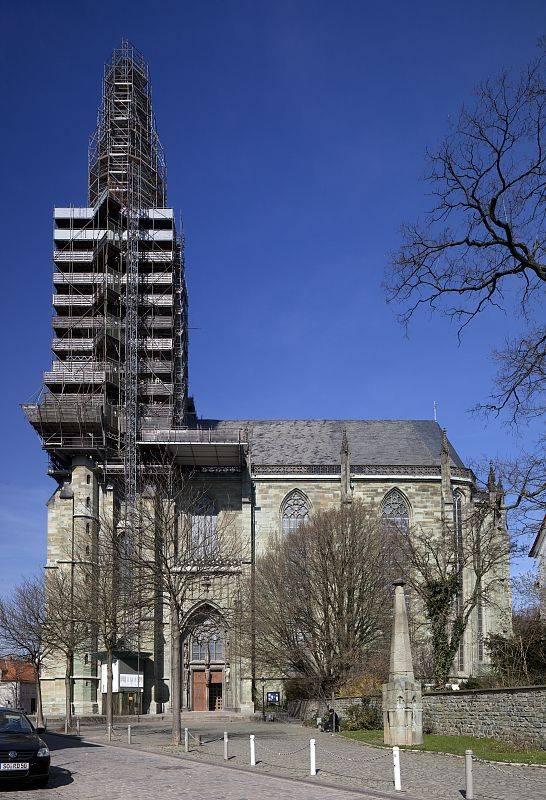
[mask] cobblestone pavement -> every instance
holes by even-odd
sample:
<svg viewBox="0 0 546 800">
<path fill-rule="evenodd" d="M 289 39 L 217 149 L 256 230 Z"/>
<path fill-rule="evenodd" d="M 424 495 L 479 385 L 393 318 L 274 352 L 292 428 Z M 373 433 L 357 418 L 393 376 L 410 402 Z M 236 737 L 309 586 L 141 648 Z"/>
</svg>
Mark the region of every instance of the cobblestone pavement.
<svg viewBox="0 0 546 800">
<path fill-rule="evenodd" d="M 249 733 L 256 735 L 256 775 L 266 773 L 302 779 L 309 776 L 309 738 L 316 738 L 316 757 L 318 773 L 312 780 L 316 782 L 389 794 L 393 793 L 392 750 L 367 746 L 345 738 L 315 731 L 297 724 L 277 723 L 264 723 L 260 721 L 200 720 L 182 723 L 190 728 L 190 754 L 186 756 L 183 749 L 170 746 L 170 727 L 168 722 L 147 720 L 132 727 L 132 748 L 164 753 L 219 766 L 223 764 L 223 731 L 227 730 L 229 738 L 229 765 L 250 767 Z M 401 751 L 402 787 L 406 795 L 429 800 L 461 800 L 464 796 L 465 781 L 464 760 L 456 756 L 428 753 Z M 546 768 L 474 762 L 474 791 L 476 800 L 542 800 L 546 795 Z M 103 729 L 84 728 L 81 733 L 85 738 L 105 742 Z M 113 742 L 127 746 L 127 728 L 120 726 L 115 729 Z"/>
<path fill-rule="evenodd" d="M 100 800 L 105 797 L 120 800 L 171 800 L 283 800 L 363 800 L 381 800 L 376 794 L 357 794 L 349 790 L 314 786 L 268 775 L 218 767 L 214 765 L 178 759 L 158 753 L 85 743 L 50 734 L 47 737 L 51 749 L 52 761 L 50 783 L 47 789 L 28 788 L 20 789 L 0 784 L 0 795 L 8 800 L 16 799 L 51 800 L 56 797 L 65 800 Z"/>
</svg>

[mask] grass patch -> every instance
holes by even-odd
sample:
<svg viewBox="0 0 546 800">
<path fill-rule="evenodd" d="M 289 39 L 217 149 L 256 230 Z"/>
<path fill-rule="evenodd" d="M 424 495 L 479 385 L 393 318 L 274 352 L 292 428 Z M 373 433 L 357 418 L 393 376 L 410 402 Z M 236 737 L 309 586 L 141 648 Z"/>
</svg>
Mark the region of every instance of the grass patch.
<svg viewBox="0 0 546 800">
<path fill-rule="evenodd" d="M 416 746 L 410 749 L 421 750 L 431 752 L 439 752 L 463 755 L 466 749 L 472 749 L 474 754 L 478 758 L 494 761 L 503 761 L 546 765 L 546 751 L 529 748 L 519 748 L 506 742 L 487 738 L 477 738 L 470 736 L 455 736 L 424 734 L 424 745 Z M 360 731 L 343 731 L 342 735 L 351 739 L 370 744 L 383 746 L 383 730 L 362 730 Z"/>
</svg>

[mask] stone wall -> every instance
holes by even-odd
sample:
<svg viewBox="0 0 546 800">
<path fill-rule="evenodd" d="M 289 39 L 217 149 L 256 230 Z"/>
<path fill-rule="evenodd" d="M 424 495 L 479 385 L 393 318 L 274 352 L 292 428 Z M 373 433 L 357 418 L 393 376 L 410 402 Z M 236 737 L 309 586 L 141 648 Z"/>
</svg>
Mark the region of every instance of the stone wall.
<svg viewBox="0 0 546 800">
<path fill-rule="evenodd" d="M 313 699 L 290 701 L 288 704 L 288 712 L 290 716 L 308 721 L 312 720 L 326 712 L 326 703 Z M 342 720 L 349 706 L 360 704 L 360 698 L 356 697 L 341 697 L 335 699 L 335 708 L 336 712 Z M 378 695 L 366 698 L 371 705 L 381 710 L 382 706 L 382 697 Z"/>
<path fill-rule="evenodd" d="M 423 693 L 423 726 L 425 731 L 444 735 L 466 735 L 493 738 L 518 743 L 524 743 L 546 748 L 546 686 L 512 688 Z M 311 720 L 325 710 L 325 706 L 316 700 L 290 701 L 288 708 L 290 714 L 301 719 Z M 336 698 L 335 707 L 341 719 L 349 706 L 360 703 L 359 698 L 344 698 Z M 381 706 L 381 697 L 371 697 L 371 703 Z"/>
<path fill-rule="evenodd" d="M 439 734 L 459 734 L 495 738 L 510 741 L 533 744 L 546 748 L 546 686 L 480 690 L 463 690 L 454 692 L 430 693 L 423 696 L 423 727 Z"/>
</svg>

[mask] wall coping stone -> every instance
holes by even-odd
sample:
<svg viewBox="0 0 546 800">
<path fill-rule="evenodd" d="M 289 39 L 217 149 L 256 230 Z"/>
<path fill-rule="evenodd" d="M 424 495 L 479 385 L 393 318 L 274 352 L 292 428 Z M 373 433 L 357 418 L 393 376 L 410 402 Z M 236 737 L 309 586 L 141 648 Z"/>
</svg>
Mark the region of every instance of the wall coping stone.
<svg viewBox="0 0 546 800">
<path fill-rule="evenodd" d="M 533 685 L 529 686 L 505 687 L 477 689 L 442 690 L 430 690 L 423 692 L 423 697 L 432 697 L 437 696 L 442 697 L 451 696 L 474 695 L 482 695 L 504 693 L 511 693 L 513 694 L 521 692 L 538 692 L 546 690 L 546 685 Z"/>
<path fill-rule="evenodd" d="M 504 693 L 535 692 L 546 691 L 546 684 L 540 685 L 501 687 L 477 689 L 467 689 L 451 690 L 447 689 L 423 691 L 423 697 L 448 697 L 452 696 L 457 697 L 464 695 L 480 695 Z M 370 693 L 370 694 L 347 696 L 335 696 L 334 702 L 351 700 L 357 703 L 364 699 L 382 699 L 381 693 Z M 301 698 L 290 702 L 323 702 L 316 698 Z M 331 702 L 324 700 L 324 704 Z"/>
</svg>

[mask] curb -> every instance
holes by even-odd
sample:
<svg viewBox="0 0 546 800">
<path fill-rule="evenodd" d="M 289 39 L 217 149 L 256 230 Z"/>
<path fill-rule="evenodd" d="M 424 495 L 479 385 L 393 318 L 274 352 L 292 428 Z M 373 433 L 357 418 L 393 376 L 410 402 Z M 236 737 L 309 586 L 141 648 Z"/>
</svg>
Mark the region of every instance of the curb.
<svg viewBox="0 0 546 800">
<path fill-rule="evenodd" d="M 524 767 L 546 769 L 546 764 L 535 764 L 527 762 L 499 761 L 481 758 L 473 755 L 474 762 L 488 764 L 493 766 L 498 765 Z M 464 760 L 465 756 L 460 754 L 438 751 L 425 750 L 402 746 L 400 752 L 405 752 L 418 753 L 428 755 L 439 755 L 450 756 L 459 759 Z M 388 750 L 391 746 L 384 746 L 372 743 L 365 742 L 349 737 L 344 737 L 362 746 L 369 747 L 379 750 Z"/>
</svg>

